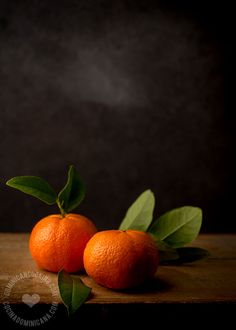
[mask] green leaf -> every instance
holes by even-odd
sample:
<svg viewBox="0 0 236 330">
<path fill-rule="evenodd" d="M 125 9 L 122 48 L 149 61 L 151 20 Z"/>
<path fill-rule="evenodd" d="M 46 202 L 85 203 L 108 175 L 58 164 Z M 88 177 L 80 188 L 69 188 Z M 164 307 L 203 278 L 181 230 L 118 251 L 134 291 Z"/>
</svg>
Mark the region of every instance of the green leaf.
<svg viewBox="0 0 236 330">
<path fill-rule="evenodd" d="M 121 223 L 119 229 L 122 230 L 133 229 L 135 230 L 146 231 L 150 225 L 152 221 L 153 216 L 153 212 L 155 204 L 155 199 L 154 195 L 151 190 L 147 190 L 142 193 L 130 207 L 127 212 L 125 217 Z"/>
<path fill-rule="evenodd" d="M 202 221 L 202 210 L 197 207 L 185 206 L 170 211 L 159 217 L 152 225 L 149 231 L 152 234 L 157 237 L 157 239 L 164 241 L 165 243 L 174 248 L 179 248 L 192 241 L 198 236 L 201 227 Z"/>
<path fill-rule="evenodd" d="M 58 196 L 59 201 L 61 205 L 65 212 L 69 212 L 76 208 L 81 202 L 84 198 L 85 194 L 85 187 L 78 173 L 73 165 L 71 165 L 68 172 L 68 177 L 67 182 L 65 186 L 61 191 Z"/>
<path fill-rule="evenodd" d="M 57 199 L 56 193 L 55 192 L 51 186 L 43 179 L 39 177 L 33 176 L 19 176 L 11 179 L 6 182 L 6 185 L 19 190 L 29 195 L 33 196 L 50 205 L 55 204 Z"/>
<path fill-rule="evenodd" d="M 61 298 L 66 307 L 67 307 L 68 313 L 70 315 L 77 311 L 80 306 L 86 301 L 90 294 L 91 290 L 91 288 L 87 287 L 81 280 L 78 276 L 73 275 L 69 275 L 68 273 L 63 270 L 61 270 L 58 274 L 58 285 L 60 293 Z"/>
</svg>

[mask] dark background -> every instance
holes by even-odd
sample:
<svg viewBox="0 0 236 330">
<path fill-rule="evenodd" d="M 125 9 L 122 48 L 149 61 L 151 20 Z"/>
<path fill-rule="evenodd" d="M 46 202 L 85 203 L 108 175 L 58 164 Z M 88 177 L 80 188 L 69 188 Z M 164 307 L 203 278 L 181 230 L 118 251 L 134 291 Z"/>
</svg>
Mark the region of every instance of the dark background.
<svg viewBox="0 0 236 330">
<path fill-rule="evenodd" d="M 235 143 L 235 119 L 231 78 L 234 35 L 233 10 L 222 3 L 203 1 L 137 1 L 37 1 L 33 0 L 15 1 L 0 1 L 0 204 L 0 231 L 29 231 L 40 218 L 50 213 L 56 212 L 56 208 L 44 205 L 39 201 L 6 187 L 5 181 L 15 175 L 38 175 L 43 177 L 59 190 L 64 184 L 69 163 L 76 166 L 87 186 L 87 197 L 78 211 L 90 217 L 100 229 L 117 227 L 124 215 L 127 208 L 144 189 L 151 188 L 157 197 L 156 216 L 172 208 L 185 205 L 195 205 L 203 208 L 204 216 L 202 231 L 215 232 L 235 231 L 234 202 L 235 163 L 233 158 Z"/>
</svg>

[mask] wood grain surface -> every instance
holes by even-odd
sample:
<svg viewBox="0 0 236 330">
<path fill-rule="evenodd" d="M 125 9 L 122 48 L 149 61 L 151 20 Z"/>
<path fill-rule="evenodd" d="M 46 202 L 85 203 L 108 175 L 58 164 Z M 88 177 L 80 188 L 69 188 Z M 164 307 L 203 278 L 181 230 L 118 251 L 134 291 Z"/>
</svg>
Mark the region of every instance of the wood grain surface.
<svg viewBox="0 0 236 330">
<path fill-rule="evenodd" d="M 222 235 L 200 235 L 192 245 L 208 249 L 210 253 L 210 258 L 190 264 L 178 266 L 160 266 L 153 281 L 139 288 L 120 292 L 107 289 L 98 285 L 86 275 L 81 274 L 81 277 L 86 284 L 92 288 L 92 293 L 91 297 L 85 304 L 138 304 L 212 303 L 236 303 L 236 235 L 226 234 Z M 0 302 L 8 301 L 9 303 L 22 304 L 22 296 L 25 294 L 33 294 L 37 293 L 39 295 L 41 304 L 56 302 L 61 303 L 57 287 L 57 275 L 42 270 L 37 267 L 31 257 L 28 248 L 29 234 L 7 233 L 0 233 Z M 44 278 L 40 277 L 45 274 Z"/>
</svg>

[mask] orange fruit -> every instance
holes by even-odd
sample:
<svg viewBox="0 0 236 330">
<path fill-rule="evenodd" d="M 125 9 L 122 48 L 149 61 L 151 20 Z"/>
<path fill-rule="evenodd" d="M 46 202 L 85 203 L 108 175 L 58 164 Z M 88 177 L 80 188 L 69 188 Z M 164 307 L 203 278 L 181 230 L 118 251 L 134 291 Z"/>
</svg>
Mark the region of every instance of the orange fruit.
<svg viewBox="0 0 236 330">
<path fill-rule="evenodd" d="M 124 289 L 136 286 L 141 284 L 148 279 L 154 276 L 159 263 L 159 254 L 155 243 L 149 234 L 144 232 L 132 230 L 123 231 L 121 230 L 108 230 L 106 231 L 98 232 L 88 242 L 84 251 L 84 266 L 87 273 L 94 281 L 103 286 L 113 289 Z"/>
<path fill-rule="evenodd" d="M 63 269 L 70 273 L 76 272 L 83 269 L 83 255 L 84 249 L 87 243 L 97 230 L 94 224 L 87 218 L 81 215 L 70 213 L 72 214 L 67 214 L 62 219 L 62 216 L 58 214 L 48 216 L 39 221 L 34 227 L 31 233 L 30 238 L 29 246 L 32 257 L 35 260 L 39 267 L 52 272 L 57 272 Z"/>
</svg>

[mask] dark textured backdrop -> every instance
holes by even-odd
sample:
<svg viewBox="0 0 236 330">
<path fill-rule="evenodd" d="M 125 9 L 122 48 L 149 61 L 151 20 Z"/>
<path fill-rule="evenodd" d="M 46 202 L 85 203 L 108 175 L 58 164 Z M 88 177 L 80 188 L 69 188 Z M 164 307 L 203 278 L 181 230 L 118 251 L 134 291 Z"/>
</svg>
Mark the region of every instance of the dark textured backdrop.
<svg viewBox="0 0 236 330">
<path fill-rule="evenodd" d="M 144 189 L 151 188 L 157 196 L 156 215 L 175 207 L 188 204 L 202 207 L 204 212 L 203 231 L 231 231 L 235 229 L 233 216 L 235 167 L 233 159 L 235 134 L 234 116 L 232 106 L 230 76 L 232 61 L 231 55 L 233 23 L 230 19 L 230 9 L 223 5 L 219 6 L 208 1 L 179 1 L 177 6 L 174 1 L 34 1 L 0 1 L 0 175 L 1 179 L 0 194 L 0 231 L 29 231 L 35 222 L 43 216 L 56 210 L 18 192 L 4 186 L 5 179 L 18 175 L 39 175 L 47 179 L 58 189 L 64 184 L 68 165 L 72 163 L 77 167 L 87 186 L 87 196 L 79 211 L 91 217 L 100 229 L 116 227 L 130 204 Z"/>
</svg>

